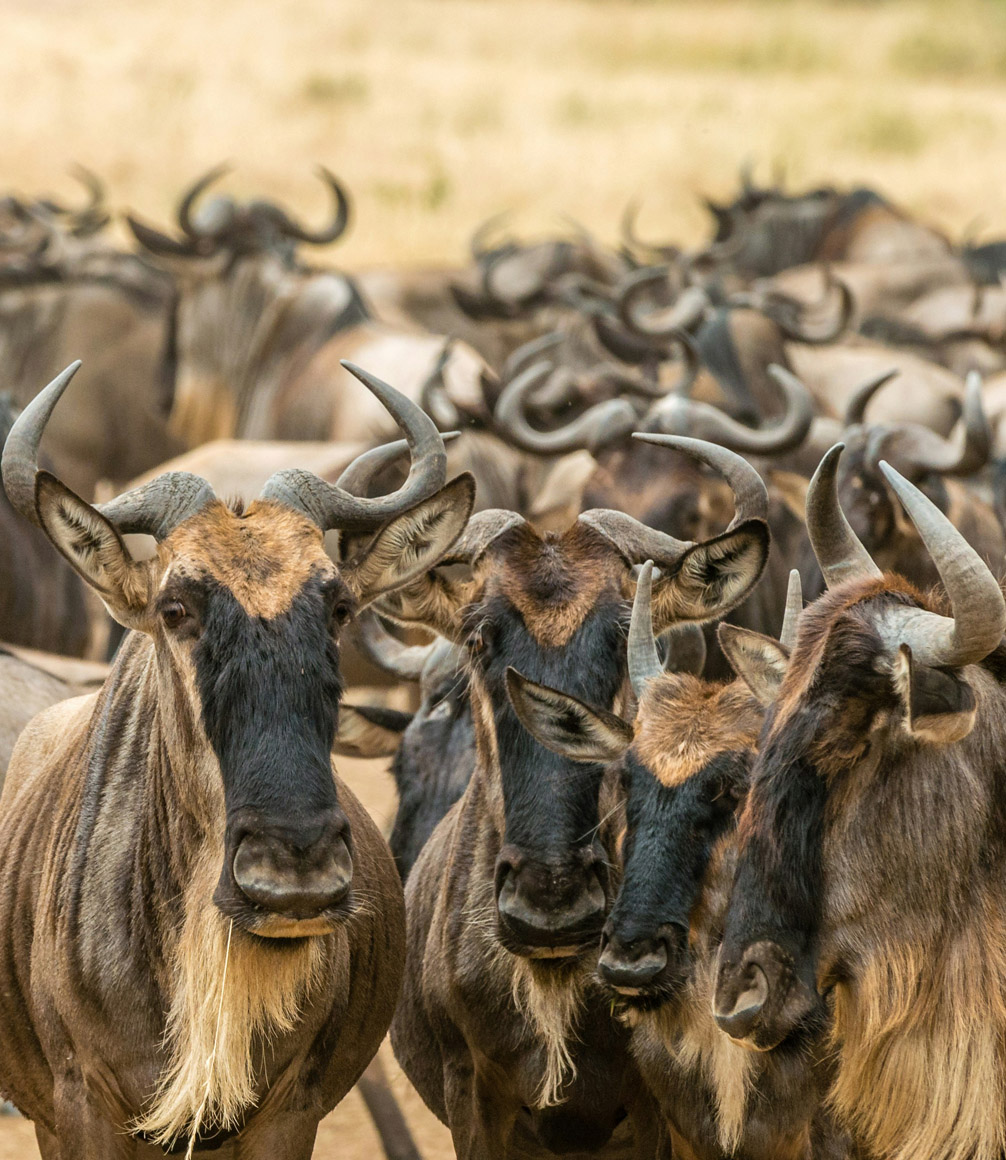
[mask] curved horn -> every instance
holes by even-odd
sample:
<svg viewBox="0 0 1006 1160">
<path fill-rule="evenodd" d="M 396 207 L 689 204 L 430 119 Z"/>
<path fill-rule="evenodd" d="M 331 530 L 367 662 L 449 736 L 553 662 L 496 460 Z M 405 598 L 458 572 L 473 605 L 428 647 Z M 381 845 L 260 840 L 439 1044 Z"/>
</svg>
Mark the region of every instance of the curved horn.
<svg viewBox="0 0 1006 1160">
<path fill-rule="evenodd" d="M 370 609 L 364 609 L 357 618 L 357 638 L 366 656 L 377 666 L 390 674 L 403 680 L 418 681 L 421 677 L 425 666 L 440 643 L 436 637 L 430 644 L 419 646 L 408 646 L 388 632 L 379 617 Z"/>
<path fill-rule="evenodd" d="M 652 267 L 637 271 L 624 280 L 618 296 L 617 307 L 619 319 L 628 330 L 638 337 L 652 341 L 657 340 L 677 339 L 680 331 L 692 329 L 700 320 L 710 301 L 707 292 L 699 286 L 685 287 L 670 306 L 657 309 L 643 316 L 638 309 L 638 298 L 651 286 L 667 279 L 669 272 L 668 267 Z"/>
<path fill-rule="evenodd" d="M 653 560 L 646 560 L 638 576 L 631 614 L 627 646 L 627 663 L 630 682 L 637 699 L 641 699 L 648 683 L 663 672 L 653 631 L 651 607 Z"/>
<path fill-rule="evenodd" d="M 204 235 L 195 225 L 192 220 L 192 212 L 196 201 L 207 188 L 219 180 L 231 170 L 231 166 L 225 163 L 211 169 L 197 180 L 193 184 L 183 196 L 177 210 L 177 219 L 179 226 L 187 236 L 195 242 L 201 240 Z"/>
<path fill-rule="evenodd" d="M 667 435 L 635 432 L 633 438 L 680 451 L 710 466 L 727 480 L 735 496 L 735 512 L 728 531 L 754 519 L 767 524 L 768 492 L 760 476 L 744 459 L 725 448 L 699 440 Z M 617 547 L 633 564 L 652 559 L 662 568 L 675 563 L 695 545 L 689 541 L 682 541 L 648 526 L 625 513 L 609 509 L 595 509 L 581 514 L 579 520 L 596 530 Z"/>
<path fill-rule="evenodd" d="M 274 474 L 265 484 L 261 497 L 285 504 L 305 514 L 324 530 L 334 529 L 357 532 L 373 530 L 435 492 L 446 481 L 446 453 L 443 441 L 434 422 L 416 404 L 389 385 L 361 368 L 344 360 L 340 363 L 379 399 L 405 433 L 412 459 L 408 475 L 402 486 L 391 494 L 373 499 L 354 496 L 337 484 L 332 485 L 304 469 L 286 469 Z"/>
<path fill-rule="evenodd" d="M 790 571 L 788 583 L 785 609 L 783 623 L 779 638 L 780 643 L 790 651 L 795 645 L 798 621 L 803 609 L 803 601 L 801 577 L 798 568 Z"/>
<path fill-rule="evenodd" d="M 520 449 L 542 455 L 558 454 L 593 447 L 600 441 L 611 442 L 623 437 L 636 428 L 638 418 L 635 408 L 626 399 L 614 399 L 596 404 L 565 426 L 553 432 L 540 432 L 529 425 L 524 413 L 526 400 L 551 374 L 553 369 L 551 363 L 541 362 L 528 368 L 507 385 L 499 397 L 494 416 L 494 424 L 497 430 Z"/>
<path fill-rule="evenodd" d="M 444 371 L 451 355 L 454 339 L 447 337 L 444 342 L 431 371 L 422 385 L 420 392 L 420 405 L 425 412 L 432 417 L 440 429 L 457 427 L 460 422 L 460 414 L 447 392 L 444 380 Z"/>
<path fill-rule="evenodd" d="M 71 166 L 70 171 L 72 175 L 84 189 L 88 196 L 88 202 L 80 209 L 72 211 L 74 216 L 78 218 L 91 218 L 100 210 L 104 203 L 106 192 L 103 182 L 94 172 L 82 165 L 76 163 Z"/>
<path fill-rule="evenodd" d="M 786 408 L 782 419 L 772 427 L 760 429 L 747 427 L 713 405 L 683 397 L 669 396 L 654 408 L 646 422 L 653 430 L 673 434 L 685 434 L 719 444 L 736 452 L 762 456 L 782 454 L 794 450 L 804 442 L 813 422 L 815 410 L 812 396 L 799 379 L 783 368 L 774 364 L 769 367 L 769 372 L 785 395 Z"/>
<path fill-rule="evenodd" d="M 803 330 L 801 325 L 790 321 L 767 306 L 762 309 L 779 327 L 786 338 L 807 345 L 826 345 L 836 341 L 848 327 L 854 311 L 854 302 L 851 290 L 846 283 L 829 274 L 829 283 L 838 290 L 840 298 L 840 306 L 838 314 L 830 329 L 818 334 Z"/>
<path fill-rule="evenodd" d="M 160 540 L 214 498 L 213 490 L 203 478 L 186 472 L 169 472 L 104 504 L 94 506 L 119 532 L 149 534 Z M 38 450 L 45 427 L 53 411 L 81 364 L 78 360 L 63 371 L 27 405 L 13 425 L 4 447 L 0 467 L 6 492 L 13 507 L 33 523 L 39 524 L 35 501 L 36 477 L 38 473 Z"/>
<path fill-rule="evenodd" d="M 854 578 L 879 578 L 882 573 L 849 524 L 839 502 L 837 492 L 837 469 L 845 443 L 838 443 L 829 450 L 822 459 L 810 482 L 806 497 L 806 523 L 811 545 L 825 580 L 827 587 L 831 588 L 846 580 Z"/>
<path fill-rule="evenodd" d="M 448 564 L 452 562 L 474 564 L 496 539 L 512 528 L 522 525 L 526 522 L 522 516 L 517 513 L 504 509 L 487 509 L 472 515 L 464 533 L 441 564 Z"/>
<path fill-rule="evenodd" d="M 497 247 L 491 247 L 487 244 L 492 232 L 510 217 L 510 211 L 504 210 L 489 217 L 477 228 L 471 239 L 469 246 L 472 259 L 475 263 L 481 265 L 484 258 Z"/>
<path fill-rule="evenodd" d="M 899 368 L 893 368 L 871 379 L 857 389 L 848 401 L 843 418 L 844 426 L 852 426 L 864 423 L 866 407 L 880 388 L 890 381 L 900 373 Z"/>
<path fill-rule="evenodd" d="M 992 453 L 993 441 L 991 427 L 983 408 L 981 375 L 973 370 L 966 378 L 961 420 L 951 439 L 945 439 L 929 429 L 912 424 L 896 427 L 877 441 L 882 450 L 877 452 L 877 460 L 882 455 L 920 473 L 929 474 L 967 476 L 981 470 L 987 463 Z"/>
<path fill-rule="evenodd" d="M 898 496 L 933 560 L 951 603 L 953 616 L 948 618 L 918 609 L 907 609 L 897 619 L 897 643 L 908 644 L 919 663 L 935 667 L 956 667 L 981 661 L 999 645 L 1006 629 L 1006 605 L 1001 588 L 985 563 L 948 519 L 927 497 L 886 462 L 881 462 L 880 468 L 889 484 Z"/>
<path fill-rule="evenodd" d="M 349 225 L 351 210 L 350 200 L 342 185 L 329 169 L 323 166 L 318 166 L 315 173 L 329 189 L 332 195 L 334 203 L 332 220 L 328 226 L 316 231 L 308 230 L 284 213 L 283 227 L 286 234 L 293 239 L 313 245 L 325 245 L 333 243 L 341 237 Z"/>
<path fill-rule="evenodd" d="M 589 373 L 591 381 L 604 383 L 616 388 L 620 393 L 647 399 L 664 399 L 671 395 L 687 397 L 700 371 L 701 357 L 697 345 L 690 335 L 682 331 L 675 338 L 683 353 L 681 377 L 669 387 L 660 381 L 659 375 L 654 373 L 651 377 L 644 373 L 635 375 L 629 374 L 616 365 L 609 363 L 600 364 Z"/>
</svg>

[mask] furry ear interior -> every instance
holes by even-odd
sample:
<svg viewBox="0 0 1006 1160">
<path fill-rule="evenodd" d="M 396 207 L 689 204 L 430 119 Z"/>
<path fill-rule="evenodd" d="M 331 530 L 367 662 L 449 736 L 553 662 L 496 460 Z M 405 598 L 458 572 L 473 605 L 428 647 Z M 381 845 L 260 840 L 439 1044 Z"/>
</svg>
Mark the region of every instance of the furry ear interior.
<svg viewBox="0 0 1006 1160">
<path fill-rule="evenodd" d="M 394 710 L 377 707 L 342 704 L 339 708 L 338 727 L 332 750 L 336 755 L 366 758 L 392 757 L 397 751 L 403 734 L 412 719 L 412 715 Z"/>
<path fill-rule="evenodd" d="M 933 744 L 946 744 L 961 740 L 971 732 L 976 720 L 976 698 L 971 685 L 956 672 L 933 668 L 915 663 L 909 645 L 902 645 L 894 661 L 894 676 L 895 686 L 904 708 L 904 725 L 906 730 L 918 740 Z"/>
<path fill-rule="evenodd" d="M 386 524 L 363 551 L 340 568 L 340 573 L 363 606 L 385 593 L 404 586 L 424 575 L 441 560 L 465 530 L 474 503 L 475 485 L 472 475 L 465 473 L 428 498 Z"/>
<path fill-rule="evenodd" d="M 524 728 L 543 746 L 570 759 L 586 762 L 608 762 L 620 758 L 632 742 L 633 728 L 613 713 L 592 708 L 572 696 L 531 681 L 510 666 L 506 675 L 507 692 L 516 714 Z"/>
<path fill-rule="evenodd" d="M 749 688 L 761 705 L 770 707 L 776 700 L 788 667 L 789 654 L 786 648 L 771 637 L 733 625 L 720 624 L 717 631 L 718 638 L 722 651 L 733 669 Z"/>
<path fill-rule="evenodd" d="M 654 583 L 652 601 L 654 631 L 659 633 L 677 621 L 707 621 L 723 615 L 745 599 L 760 578 L 767 561 L 769 548 L 769 528 L 762 519 L 750 519 L 732 530 L 695 545 L 686 552 L 674 570 Z"/>
<path fill-rule="evenodd" d="M 36 475 L 35 494 L 36 509 L 42 528 L 56 549 L 100 596 L 113 617 L 127 627 L 139 627 L 138 620 L 148 602 L 147 571 L 143 564 L 134 562 L 119 533 L 107 519 L 48 472 L 41 471 Z"/>
</svg>

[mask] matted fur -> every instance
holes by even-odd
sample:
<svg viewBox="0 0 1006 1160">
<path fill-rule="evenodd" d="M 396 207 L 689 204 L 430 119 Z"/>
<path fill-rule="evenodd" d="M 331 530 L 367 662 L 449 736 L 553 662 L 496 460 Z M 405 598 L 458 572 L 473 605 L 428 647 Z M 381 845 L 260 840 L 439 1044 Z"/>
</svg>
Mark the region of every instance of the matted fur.
<svg viewBox="0 0 1006 1160">
<path fill-rule="evenodd" d="M 854 985 L 836 985 L 833 1038 L 840 1062 L 830 1098 L 836 1112 L 877 1157 L 890 1160 L 995 1160 L 1006 1147 L 1006 943 L 989 933 L 1003 929 L 1001 913 L 986 925 L 963 927 L 954 943 L 939 949 L 889 942 L 860 965 Z"/>
<path fill-rule="evenodd" d="M 173 991 L 164 1040 L 169 1057 L 150 1108 L 135 1123 L 132 1130 L 145 1133 L 163 1147 L 202 1128 L 237 1129 L 257 1103 L 254 1042 L 294 1029 L 298 1016 L 319 975 L 325 956 L 324 939 L 301 939 L 277 954 L 274 948 L 235 928 L 228 943 L 229 923 L 212 902 L 212 888 L 218 873 L 214 852 L 207 847 L 187 892 L 185 922 L 173 956 Z"/>
<path fill-rule="evenodd" d="M 585 970 L 577 969 L 571 974 L 563 972 L 557 977 L 553 971 L 536 971 L 532 962 L 514 957 L 512 983 L 514 1003 L 542 1039 L 546 1050 L 546 1069 L 536 1096 L 535 1108 L 544 1108 L 563 1103 L 562 1088 L 576 1078 L 577 1072 L 570 1046 L 574 1025 L 582 1007 L 589 976 Z"/>
</svg>

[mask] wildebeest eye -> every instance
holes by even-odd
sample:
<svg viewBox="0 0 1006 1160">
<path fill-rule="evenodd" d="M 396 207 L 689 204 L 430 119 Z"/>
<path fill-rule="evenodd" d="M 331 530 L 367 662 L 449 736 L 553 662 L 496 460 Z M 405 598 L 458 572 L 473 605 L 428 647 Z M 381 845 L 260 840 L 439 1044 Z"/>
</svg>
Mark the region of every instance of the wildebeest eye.
<svg viewBox="0 0 1006 1160">
<path fill-rule="evenodd" d="M 345 601 L 339 601 L 334 606 L 332 610 L 332 621 L 333 625 L 343 626 L 350 619 L 352 612 L 350 604 Z"/>
<path fill-rule="evenodd" d="M 172 629 L 176 629 L 181 625 L 188 615 L 185 606 L 179 601 L 171 601 L 161 608 L 161 616 L 167 628 Z"/>
</svg>

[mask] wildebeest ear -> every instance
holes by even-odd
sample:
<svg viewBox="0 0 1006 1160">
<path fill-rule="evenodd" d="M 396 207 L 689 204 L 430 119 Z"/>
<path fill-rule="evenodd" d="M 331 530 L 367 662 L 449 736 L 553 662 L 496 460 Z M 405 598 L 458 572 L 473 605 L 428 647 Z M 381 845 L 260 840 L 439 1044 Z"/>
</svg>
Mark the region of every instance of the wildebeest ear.
<svg viewBox="0 0 1006 1160">
<path fill-rule="evenodd" d="M 340 568 L 340 574 L 363 606 L 382 594 L 406 585 L 422 576 L 438 563 L 460 537 L 470 517 L 475 497 L 475 484 L 472 475 L 465 472 L 433 495 L 392 520 L 381 529 L 367 547 Z"/>
<path fill-rule="evenodd" d="M 402 735 L 412 719 L 412 715 L 381 707 L 359 706 L 341 704 L 339 708 L 338 729 L 331 750 L 338 755 L 365 758 L 392 757 L 398 750 Z"/>
<path fill-rule="evenodd" d="M 904 727 L 917 740 L 933 744 L 945 744 L 961 740 L 970 733 L 976 721 L 976 698 L 971 685 L 956 672 L 915 663 L 910 646 L 902 644 L 895 658 L 893 672 L 895 686 L 904 708 Z"/>
<path fill-rule="evenodd" d="M 704 622 L 723 615 L 745 599 L 761 576 L 767 560 L 770 540 L 767 523 L 760 519 L 750 519 L 731 530 L 693 546 L 683 555 L 675 568 L 654 583 L 652 601 L 654 631 L 659 634 L 678 620 Z"/>
<path fill-rule="evenodd" d="M 505 677 L 509 697 L 518 718 L 525 729 L 543 746 L 570 759 L 587 762 L 608 762 L 620 758 L 632 742 L 633 731 L 631 726 L 613 713 L 592 708 L 572 696 L 531 681 L 510 666 Z"/>
<path fill-rule="evenodd" d="M 769 708 L 775 701 L 787 670 L 790 654 L 782 644 L 770 637 L 750 630 L 727 624 L 720 624 L 717 631 L 718 639 L 723 652 L 734 671 L 746 684 L 760 704 Z"/>
<path fill-rule="evenodd" d="M 41 471 L 36 475 L 35 494 L 36 509 L 43 530 L 57 550 L 99 595 L 113 617 L 126 627 L 143 628 L 142 617 L 149 599 L 148 570 L 145 564 L 134 562 L 117 530 L 107 519 L 48 472 Z"/>
</svg>

